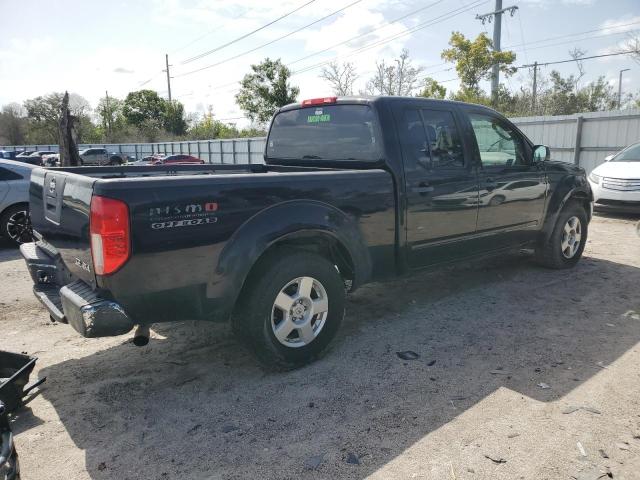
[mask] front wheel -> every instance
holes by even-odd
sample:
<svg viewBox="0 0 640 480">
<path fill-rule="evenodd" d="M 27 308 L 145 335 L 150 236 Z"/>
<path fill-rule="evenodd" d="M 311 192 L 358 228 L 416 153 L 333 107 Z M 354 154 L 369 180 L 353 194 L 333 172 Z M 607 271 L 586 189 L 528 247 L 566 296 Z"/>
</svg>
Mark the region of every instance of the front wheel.
<svg viewBox="0 0 640 480">
<path fill-rule="evenodd" d="M 539 245 L 536 249 L 536 259 L 540 264 L 549 268 L 561 269 L 573 267 L 580 259 L 587 241 L 588 227 L 588 221 L 586 213 L 583 207 L 574 201 L 565 206 L 558 216 L 554 229 L 549 239 L 543 244 Z"/>
<path fill-rule="evenodd" d="M 321 355 L 338 331 L 344 314 L 345 291 L 343 279 L 333 263 L 315 253 L 273 254 L 256 267 L 243 291 L 244 298 L 239 299 L 239 307 L 233 319 L 234 331 L 241 341 L 247 343 L 265 367 L 274 370 L 285 370 L 299 367 L 312 361 Z"/>
</svg>

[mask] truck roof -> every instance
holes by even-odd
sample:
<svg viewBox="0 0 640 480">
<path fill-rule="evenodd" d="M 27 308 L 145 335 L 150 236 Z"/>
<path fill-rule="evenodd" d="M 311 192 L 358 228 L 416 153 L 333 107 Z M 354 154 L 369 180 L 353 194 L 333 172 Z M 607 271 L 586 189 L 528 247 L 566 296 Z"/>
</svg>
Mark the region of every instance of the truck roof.
<svg viewBox="0 0 640 480">
<path fill-rule="evenodd" d="M 291 103 L 280 108 L 277 112 L 316 106 L 326 106 L 334 104 L 365 104 L 369 105 L 380 104 L 389 104 L 408 101 L 433 105 L 469 105 L 490 111 L 495 112 L 492 108 L 479 104 L 472 104 L 465 102 L 450 100 L 441 100 L 422 97 L 400 96 L 379 96 L 359 95 L 357 96 L 344 96 L 336 97 L 336 102 L 314 105 L 303 105 L 302 102 Z"/>
</svg>

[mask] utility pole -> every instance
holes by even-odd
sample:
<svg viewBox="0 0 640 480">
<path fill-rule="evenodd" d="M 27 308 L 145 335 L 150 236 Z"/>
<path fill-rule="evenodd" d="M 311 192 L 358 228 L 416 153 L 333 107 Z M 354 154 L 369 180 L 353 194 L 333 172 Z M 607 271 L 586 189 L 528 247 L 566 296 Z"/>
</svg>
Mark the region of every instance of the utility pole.
<svg viewBox="0 0 640 480">
<path fill-rule="evenodd" d="M 488 21 L 490 24 L 495 18 L 493 34 L 493 47 L 495 52 L 501 51 L 501 24 L 502 14 L 508 11 L 512 17 L 518 8 L 517 6 L 513 6 L 502 8 L 502 0 L 495 0 L 495 10 L 489 13 L 480 15 L 476 15 L 476 19 L 482 21 L 483 25 Z M 492 68 L 492 72 L 491 93 L 494 104 L 496 103 L 498 94 L 499 78 L 499 65 L 495 64 Z"/>
<path fill-rule="evenodd" d="M 170 67 L 168 59 L 168 54 L 165 54 L 166 66 L 166 70 L 167 78 L 168 99 L 170 103 L 172 100 L 171 94 L 170 75 L 170 71 L 169 67 Z"/>
<path fill-rule="evenodd" d="M 537 75 L 538 63 L 536 60 L 533 65 L 533 75 L 532 96 L 532 113 L 535 115 L 537 96 Z"/>
<path fill-rule="evenodd" d="M 533 75 L 532 96 L 532 109 L 535 114 L 535 111 L 537 100 L 537 71 L 540 65 L 536 60 L 533 64 L 524 65 L 520 68 L 528 68 L 533 67 Z"/>
<path fill-rule="evenodd" d="M 631 70 L 628 67 L 627 69 L 623 69 L 619 71 L 619 79 L 618 98 L 618 108 L 620 111 L 621 107 L 622 87 L 622 76 L 623 72 Z"/>
<path fill-rule="evenodd" d="M 111 131 L 111 112 L 109 102 L 109 98 L 108 91 L 105 91 L 105 97 L 106 95 L 105 107 L 106 111 L 105 111 L 107 132 L 108 137 L 110 137 Z"/>
</svg>

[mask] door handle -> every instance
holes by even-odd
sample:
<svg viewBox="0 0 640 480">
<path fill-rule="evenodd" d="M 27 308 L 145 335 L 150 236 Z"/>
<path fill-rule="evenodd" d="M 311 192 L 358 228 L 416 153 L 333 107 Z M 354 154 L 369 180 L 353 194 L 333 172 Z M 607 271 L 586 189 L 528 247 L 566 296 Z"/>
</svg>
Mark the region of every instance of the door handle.
<svg viewBox="0 0 640 480">
<path fill-rule="evenodd" d="M 411 188 L 412 192 L 422 194 L 420 195 L 424 195 L 426 194 L 434 191 L 434 187 L 430 186 L 426 183 L 420 183 L 417 187 L 413 187 Z"/>
</svg>

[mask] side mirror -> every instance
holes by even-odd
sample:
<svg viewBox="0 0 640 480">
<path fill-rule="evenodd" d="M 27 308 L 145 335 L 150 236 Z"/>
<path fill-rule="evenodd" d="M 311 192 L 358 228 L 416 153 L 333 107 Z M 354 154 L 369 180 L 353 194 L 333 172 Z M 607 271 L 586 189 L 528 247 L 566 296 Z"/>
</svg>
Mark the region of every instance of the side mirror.
<svg viewBox="0 0 640 480">
<path fill-rule="evenodd" d="M 534 162 L 539 162 L 546 161 L 550 159 L 550 148 L 545 145 L 535 145 L 533 148 L 533 156 Z"/>
<path fill-rule="evenodd" d="M 611 155 L 607 155 L 604 159 L 605 162 L 607 162 L 611 160 L 615 155 L 616 154 L 609 154 Z"/>
</svg>

